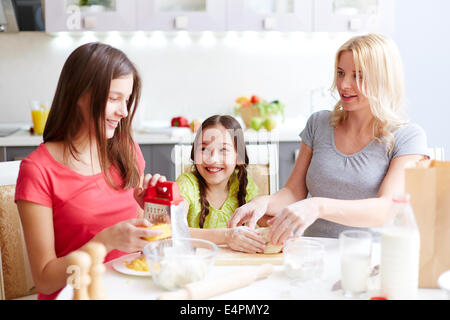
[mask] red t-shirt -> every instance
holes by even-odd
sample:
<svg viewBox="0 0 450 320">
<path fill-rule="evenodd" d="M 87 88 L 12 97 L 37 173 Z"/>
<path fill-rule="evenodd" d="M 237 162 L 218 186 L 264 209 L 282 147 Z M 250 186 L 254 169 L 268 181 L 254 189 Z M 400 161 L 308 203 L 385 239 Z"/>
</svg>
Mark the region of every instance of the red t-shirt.
<svg viewBox="0 0 450 320">
<path fill-rule="evenodd" d="M 116 190 L 108 184 L 102 173 L 89 176 L 85 176 L 76 172 L 55 160 L 49 152 L 44 143 L 41 143 L 39 147 L 26 158 L 22 160 L 16 186 L 15 201 L 24 200 L 52 208 L 53 216 L 55 247 L 56 257 L 62 257 L 78 249 L 88 242 L 100 231 L 119 222 L 137 217 L 138 205 L 134 198 L 132 188 L 126 190 L 120 189 Z M 140 175 L 144 173 L 145 161 L 138 144 L 135 144 L 137 161 Z M 108 172 L 113 181 L 117 184 L 122 180 L 116 168 L 111 167 Z M 121 256 L 126 253 L 116 250 L 111 250 L 105 258 L 105 262 Z M 54 299 L 60 290 L 49 295 L 38 293 L 38 299 Z"/>
</svg>

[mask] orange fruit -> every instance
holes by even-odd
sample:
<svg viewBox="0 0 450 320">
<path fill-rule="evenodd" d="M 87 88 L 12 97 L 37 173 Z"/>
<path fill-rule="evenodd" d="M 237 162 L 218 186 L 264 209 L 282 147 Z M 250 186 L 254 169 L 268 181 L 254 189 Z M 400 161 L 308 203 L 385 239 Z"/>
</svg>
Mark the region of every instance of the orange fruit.
<svg viewBox="0 0 450 320">
<path fill-rule="evenodd" d="M 193 120 L 190 124 L 190 128 L 193 133 L 197 132 L 201 125 L 200 121 L 198 120 Z"/>
</svg>

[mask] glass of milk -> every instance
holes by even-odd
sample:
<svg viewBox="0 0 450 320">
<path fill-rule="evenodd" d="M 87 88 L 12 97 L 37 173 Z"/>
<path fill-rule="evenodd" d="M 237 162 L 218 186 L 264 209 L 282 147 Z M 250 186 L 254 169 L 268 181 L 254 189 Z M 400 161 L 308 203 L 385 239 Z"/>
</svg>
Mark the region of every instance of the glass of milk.
<svg viewBox="0 0 450 320">
<path fill-rule="evenodd" d="M 341 232 L 339 238 L 341 269 L 341 284 L 343 291 L 345 297 L 357 297 L 367 292 L 367 287 L 370 269 L 372 246 L 372 237 L 371 232 L 359 230 L 348 230 Z"/>
</svg>

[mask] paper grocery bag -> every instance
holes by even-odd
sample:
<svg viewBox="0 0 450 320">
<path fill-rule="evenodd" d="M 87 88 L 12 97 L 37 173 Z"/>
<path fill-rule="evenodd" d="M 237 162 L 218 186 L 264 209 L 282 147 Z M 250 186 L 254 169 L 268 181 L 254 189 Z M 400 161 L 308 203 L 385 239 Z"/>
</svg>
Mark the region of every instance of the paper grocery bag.
<svg viewBox="0 0 450 320">
<path fill-rule="evenodd" d="M 418 163 L 415 168 L 410 168 L 406 169 L 405 178 L 405 191 L 411 195 L 411 203 L 419 229 L 421 242 L 420 247 L 419 287 L 424 288 L 438 288 L 437 281 L 440 275 L 445 271 L 450 269 L 450 162 L 425 160 Z"/>
</svg>

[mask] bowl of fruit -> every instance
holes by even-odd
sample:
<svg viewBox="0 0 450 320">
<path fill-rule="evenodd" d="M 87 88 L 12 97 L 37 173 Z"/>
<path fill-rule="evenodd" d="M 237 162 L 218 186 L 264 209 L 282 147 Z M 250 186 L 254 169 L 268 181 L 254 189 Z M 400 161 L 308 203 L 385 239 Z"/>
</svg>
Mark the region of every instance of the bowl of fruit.
<svg viewBox="0 0 450 320">
<path fill-rule="evenodd" d="M 269 131 L 273 130 L 277 125 L 276 115 L 281 115 L 284 122 L 284 104 L 278 100 L 268 101 L 261 99 L 258 95 L 254 95 L 249 98 L 245 96 L 242 96 L 236 99 L 234 110 L 235 115 L 240 116 L 242 119 L 247 129 L 251 129 L 258 131 L 263 128 Z"/>
</svg>

